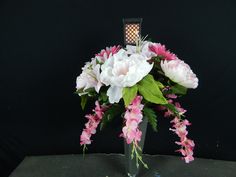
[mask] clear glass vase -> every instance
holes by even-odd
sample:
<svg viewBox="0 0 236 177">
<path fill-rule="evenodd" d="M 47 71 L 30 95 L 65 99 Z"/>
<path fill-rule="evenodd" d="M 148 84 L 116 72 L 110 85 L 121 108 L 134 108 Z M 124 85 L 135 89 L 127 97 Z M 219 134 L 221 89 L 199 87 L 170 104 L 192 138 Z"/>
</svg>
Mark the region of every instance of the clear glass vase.
<svg viewBox="0 0 236 177">
<path fill-rule="evenodd" d="M 126 170 L 128 177 L 136 177 L 138 175 L 139 171 L 139 167 L 136 166 L 136 160 L 135 153 L 133 159 L 131 158 L 132 148 L 132 144 L 127 144 L 124 140 L 124 148 L 126 164 Z M 146 117 L 144 117 L 142 122 L 140 123 L 139 127 L 142 132 L 141 142 L 140 140 L 139 145 L 141 148 L 143 150 L 145 139 L 146 134 L 147 126 L 148 121 Z"/>
</svg>

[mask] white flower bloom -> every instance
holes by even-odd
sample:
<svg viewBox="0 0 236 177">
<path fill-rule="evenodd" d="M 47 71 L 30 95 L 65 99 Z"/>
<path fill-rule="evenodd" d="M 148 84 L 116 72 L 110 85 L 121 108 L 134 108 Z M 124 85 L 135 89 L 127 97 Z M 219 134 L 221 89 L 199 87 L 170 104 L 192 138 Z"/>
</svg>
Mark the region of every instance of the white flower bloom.
<svg viewBox="0 0 236 177">
<path fill-rule="evenodd" d="M 112 86 L 108 89 L 107 93 L 108 94 L 110 103 L 118 103 L 119 101 L 122 96 L 122 89 L 125 87 L 130 87 L 134 85 L 138 82 L 152 70 L 153 64 L 149 64 L 143 56 L 139 54 L 133 54 L 129 56 L 128 56 L 127 52 L 123 49 L 120 50 L 120 51 L 112 56 L 102 65 L 101 69 L 102 71 L 100 76 L 101 82 L 105 84 L 107 86 Z"/>
<path fill-rule="evenodd" d="M 149 46 L 153 44 L 154 43 L 147 41 L 143 41 L 139 49 L 137 46 L 129 45 L 126 46 L 127 53 L 130 54 L 140 53 L 143 57 L 145 57 L 146 60 L 150 59 L 155 56 L 157 55 L 149 50 Z"/>
<path fill-rule="evenodd" d="M 96 92 L 98 93 L 102 85 L 101 81 L 100 80 L 100 65 L 95 63 L 97 62 L 93 59 L 92 62 L 87 62 L 85 66 L 82 69 L 82 73 L 77 77 L 76 84 L 76 89 L 83 89 L 83 91 L 84 91 L 89 88 L 95 88 Z"/>
<path fill-rule="evenodd" d="M 187 65 L 184 61 L 177 59 L 175 60 L 162 60 L 161 63 L 161 67 L 166 76 L 172 80 L 173 81 L 187 88 L 197 88 L 198 84 L 198 79 L 191 69 L 188 64 Z"/>
</svg>

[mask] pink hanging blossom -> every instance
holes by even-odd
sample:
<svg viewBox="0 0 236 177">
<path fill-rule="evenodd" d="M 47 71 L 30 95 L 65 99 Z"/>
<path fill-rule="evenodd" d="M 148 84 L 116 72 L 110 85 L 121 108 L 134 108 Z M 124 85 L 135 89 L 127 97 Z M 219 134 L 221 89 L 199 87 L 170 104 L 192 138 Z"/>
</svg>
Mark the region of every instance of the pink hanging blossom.
<svg viewBox="0 0 236 177">
<path fill-rule="evenodd" d="M 166 96 L 167 98 L 176 99 L 177 97 L 177 95 L 173 94 L 167 94 Z"/>
<path fill-rule="evenodd" d="M 185 137 L 185 139 L 184 140 L 180 142 L 176 142 L 176 144 L 180 145 L 182 147 L 178 150 L 176 151 L 179 152 L 184 156 L 183 159 L 184 159 L 186 163 L 188 163 L 194 160 L 193 153 L 194 145 L 195 147 L 194 141 L 189 139 Z"/>
<path fill-rule="evenodd" d="M 177 110 L 178 110 L 180 115 L 182 115 L 186 112 L 188 111 L 181 107 L 181 106 L 179 102 L 175 102 L 175 106 Z"/>
<path fill-rule="evenodd" d="M 167 111 L 164 113 L 164 117 L 170 117 L 174 116 L 174 119 L 170 122 L 174 125 L 171 126 L 174 127 L 169 129 L 174 132 L 180 139 L 180 142 L 174 142 L 182 147 L 176 151 L 181 153 L 184 157 L 182 158 L 184 159 L 186 163 L 188 163 L 194 160 L 193 154 L 193 150 L 195 145 L 193 140 L 187 138 L 188 132 L 186 127 L 192 124 L 186 119 L 183 120 L 173 114 L 173 112 L 163 106 L 158 106 L 157 109 L 162 111 L 165 110 Z M 179 115 L 183 115 L 186 111 L 184 108 L 182 108 L 179 102 L 175 102 L 171 99 L 169 99 L 168 102 L 175 105 L 175 108 L 178 110 L 179 114 Z M 169 95 L 166 97 L 171 98 L 175 98 L 175 96 L 173 95 Z"/>
<path fill-rule="evenodd" d="M 128 145 L 129 144 L 133 142 L 137 145 L 137 141 L 138 143 L 141 139 L 142 133 L 139 129 L 138 126 L 142 121 L 143 116 L 142 114 L 142 110 L 144 106 L 145 105 L 141 104 L 142 98 L 141 96 L 136 96 L 135 98 L 129 106 L 128 106 L 124 116 L 125 120 L 125 126 L 123 127 L 121 136 L 125 138 Z"/>
<path fill-rule="evenodd" d="M 186 120 L 180 120 L 180 119 L 176 117 L 170 122 L 173 123 L 173 127 L 176 129 L 169 129 L 174 132 L 180 137 L 180 141 L 184 141 L 182 140 L 186 139 L 186 137 L 188 133 L 188 131 L 186 129 L 188 125 L 191 125 L 188 120 L 184 119 Z"/>
<path fill-rule="evenodd" d="M 149 46 L 149 50 L 159 56 L 162 56 L 164 60 L 174 60 L 178 59 L 176 55 L 172 53 L 168 50 L 167 51 L 165 45 L 161 45 L 160 43 L 156 43 L 154 44 L 153 44 Z"/>
<path fill-rule="evenodd" d="M 183 108 L 181 106 L 179 102 L 175 102 L 175 103 L 174 102 L 171 98 L 170 100 L 169 98 L 168 103 L 173 103 L 174 103 L 176 109 L 177 109 L 180 115 L 182 115 L 188 110 L 186 110 Z M 171 110 L 167 109 L 168 110 L 164 113 L 164 117 L 167 117 L 174 116 L 173 112 Z M 158 106 L 158 110 L 159 109 L 165 110 L 166 108 L 162 106 Z"/>
<path fill-rule="evenodd" d="M 176 151 L 179 152 L 184 156 L 183 159 L 184 159 L 186 163 L 188 163 L 194 160 L 193 153 L 194 145 L 195 147 L 194 141 L 187 138 L 188 132 L 186 128 L 187 128 L 187 126 L 191 125 L 190 122 L 186 119 L 182 120 L 177 117 L 176 117 L 170 122 L 173 123 L 173 129 L 170 128 L 171 131 L 175 132 L 180 139 L 180 142 L 174 142 L 177 144 L 181 146 L 181 148 Z"/>
<path fill-rule="evenodd" d="M 96 106 L 94 110 L 93 109 L 94 114 L 88 114 L 85 116 L 88 120 L 89 121 L 85 124 L 85 128 L 84 128 L 82 133 L 80 137 L 80 144 L 82 145 L 91 144 L 91 135 L 96 133 L 96 129 L 100 122 L 103 116 L 104 112 L 107 108 L 105 106 L 101 106 L 97 100 L 95 103 Z"/>
<path fill-rule="evenodd" d="M 118 52 L 121 48 L 120 46 L 114 46 L 112 47 L 106 47 L 106 49 L 101 50 L 101 52 L 95 55 L 99 62 L 104 62 L 110 57 L 112 56 L 110 55 L 113 55 Z"/>
</svg>

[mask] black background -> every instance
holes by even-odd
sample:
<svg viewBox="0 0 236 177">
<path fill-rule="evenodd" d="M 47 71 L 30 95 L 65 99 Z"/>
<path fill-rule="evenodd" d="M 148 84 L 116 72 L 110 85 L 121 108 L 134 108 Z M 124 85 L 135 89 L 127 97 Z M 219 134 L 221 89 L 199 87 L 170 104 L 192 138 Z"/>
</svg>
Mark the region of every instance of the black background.
<svg viewBox="0 0 236 177">
<path fill-rule="evenodd" d="M 229 160 L 236 160 L 235 125 L 235 95 L 236 35 L 236 21 L 235 17 L 236 5 L 235 1 L 157 1 L 110 1 L 48 0 L 32 1 L 6 0 L 0 2 L 1 7 L 0 12 L 0 97 L 0 176 L 5 176 L 27 155 L 59 154 L 78 153 L 82 152 L 79 142 L 79 137 L 85 122 L 84 116 L 85 112 L 81 111 L 79 97 L 74 94 L 76 76 L 80 74 L 84 62 L 88 60 L 104 47 L 123 43 L 122 24 L 122 17 L 140 17 L 144 19 L 142 29 L 143 36 L 147 34 L 155 41 L 163 43 L 189 64 L 200 80 L 198 89 L 190 91 L 188 95 L 182 100 L 183 105 L 188 111 L 186 115 L 193 124 L 189 129 L 191 138 L 195 140 L 196 145 L 195 156 L 199 157 Z M 173 151 L 178 147 L 173 142 L 178 139 L 168 129 L 170 125 L 167 119 L 159 117 L 159 132 L 155 133 L 149 128 L 147 134 L 144 152 L 151 154 L 177 154 Z M 111 126 L 102 132 L 98 132 L 93 138 L 94 142 L 89 148 L 89 152 L 123 153 L 122 139 L 118 137 L 121 130 L 120 120 L 116 120 Z M 91 110 L 87 109 L 87 113 Z"/>
</svg>

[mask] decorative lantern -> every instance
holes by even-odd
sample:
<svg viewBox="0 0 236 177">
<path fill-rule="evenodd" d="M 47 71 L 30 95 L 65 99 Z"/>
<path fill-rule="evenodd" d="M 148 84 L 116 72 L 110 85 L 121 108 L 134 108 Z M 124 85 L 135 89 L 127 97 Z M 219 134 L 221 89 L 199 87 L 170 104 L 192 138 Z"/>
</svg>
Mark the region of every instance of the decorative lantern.
<svg viewBox="0 0 236 177">
<path fill-rule="evenodd" d="M 128 19 L 123 19 L 124 38 L 124 45 L 135 45 L 137 40 L 141 35 L 141 28 L 142 18 L 126 18 Z"/>
</svg>

